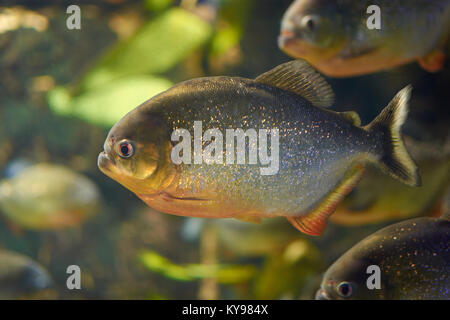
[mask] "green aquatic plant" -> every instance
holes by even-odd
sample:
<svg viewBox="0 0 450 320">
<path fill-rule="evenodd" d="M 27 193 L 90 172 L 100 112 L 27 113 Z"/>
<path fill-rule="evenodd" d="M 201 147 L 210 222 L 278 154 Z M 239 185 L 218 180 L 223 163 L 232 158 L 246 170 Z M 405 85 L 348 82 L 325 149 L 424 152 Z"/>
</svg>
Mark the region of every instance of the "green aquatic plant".
<svg viewBox="0 0 450 320">
<path fill-rule="evenodd" d="M 81 89 L 86 90 L 129 75 L 162 73 L 170 69 L 204 44 L 210 37 L 212 29 L 208 23 L 185 10 L 178 8 L 174 8 L 166 11 L 161 15 L 145 24 L 129 39 L 119 44 L 104 56 L 94 68 L 90 70 L 81 83 Z"/>
<path fill-rule="evenodd" d="M 145 75 L 127 77 L 107 84 L 92 90 L 90 90 L 79 96 L 72 97 L 68 89 L 60 86 L 55 88 L 49 93 L 48 98 L 49 104 L 53 112 L 59 115 L 70 116 L 82 119 L 90 123 L 108 128 L 110 127 L 133 108 L 153 96 L 171 87 L 173 82 L 165 78 Z"/>
<path fill-rule="evenodd" d="M 220 283 L 225 284 L 231 284 L 247 282 L 254 277 L 257 271 L 255 266 L 247 265 L 210 264 L 188 264 L 178 265 L 154 251 L 144 251 L 139 254 L 139 258 L 146 268 L 154 272 L 160 273 L 166 277 L 179 281 L 191 281 L 214 278 Z"/>
<path fill-rule="evenodd" d="M 171 87 L 173 83 L 165 77 L 153 75 L 167 71 L 186 58 L 205 43 L 210 37 L 212 30 L 211 26 L 206 22 L 185 10 L 178 8 L 173 8 L 163 12 L 154 19 L 145 24 L 130 38 L 110 50 L 99 61 L 84 77 L 76 87 L 65 87 L 57 86 L 48 93 L 47 100 L 52 111 L 59 115 L 76 117 L 91 123 L 109 128 L 129 111 L 136 106 L 155 95 Z"/>
<path fill-rule="evenodd" d="M 153 12 L 158 12 L 162 11 L 166 9 L 176 1 L 173 0 L 144 0 L 145 7 L 150 11 Z"/>
</svg>

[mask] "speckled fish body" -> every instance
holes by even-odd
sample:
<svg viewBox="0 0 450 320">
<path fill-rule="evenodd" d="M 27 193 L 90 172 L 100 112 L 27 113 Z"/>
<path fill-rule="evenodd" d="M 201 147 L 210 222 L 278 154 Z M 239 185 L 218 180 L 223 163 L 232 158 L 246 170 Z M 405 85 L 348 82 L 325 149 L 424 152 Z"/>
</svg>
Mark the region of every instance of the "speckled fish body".
<svg viewBox="0 0 450 320">
<path fill-rule="evenodd" d="M 255 80 L 227 77 L 212 77 L 184 82 L 153 98 L 132 111 L 112 128 L 105 143 L 105 151 L 99 155 L 99 167 L 106 174 L 128 187 L 150 206 L 160 211 L 179 215 L 216 218 L 234 217 L 245 221 L 274 216 L 299 217 L 305 216 L 316 208 L 338 187 L 349 172 L 360 171 L 360 164 L 371 159 L 377 159 L 384 151 L 384 137 L 358 126 L 341 114 L 315 106 L 307 99 L 293 92 L 265 83 L 264 78 Z M 171 148 L 170 137 L 173 131 L 180 128 L 188 129 L 193 137 L 194 121 L 201 121 L 203 130 L 216 128 L 225 133 L 227 129 L 279 129 L 279 171 L 272 175 L 260 175 L 260 165 L 242 164 L 184 164 L 174 165 L 169 158 Z M 129 159 L 121 159 L 117 154 L 117 142 L 135 140 L 136 154 Z M 299 65 L 306 66 L 303 62 L 295 62 L 281 67 L 282 71 Z M 138 154 L 137 149 L 152 148 L 147 155 Z M 135 179 L 146 174 L 150 179 Z M 329 94 L 328 89 L 323 89 L 324 95 Z"/>
<path fill-rule="evenodd" d="M 293 215 L 306 212 L 329 192 L 329 188 L 336 185 L 353 163 L 377 147 L 376 141 L 368 133 L 344 120 L 337 114 L 311 106 L 305 99 L 290 93 L 245 79 L 220 77 L 216 78 L 190 81 L 165 93 L 153 101 L 152 109 L 157 112 L 159 106 L 165 110 L 167 123 L 171 131 L 177 128 L 193 128 L 194 120 L 201 120 L 204 128 L 217 128 L 224 133 L 227 128 L 279 129 L 280 161 L 278 174 L 267 176 L 260 175 L 259 165 L 227 165 L 223 166 L 203 164 L 198 165 L 180 164 L 178 181 L 171 187 L 176 197 L 186 197 L 209 198 L 213 193 L 214 197 L 213 202 L 218 202 L 224 207 L 212 211 L 208 209 L 204 214 L 208 216 L 222 217 L 229 214 L 233 215 L 236 210 L 251 211 L 268 216 L 275 215 Z M 158 104 L 159 99 L 165 103 Z"/>
<path fill-rule="evenodd" d="M 380 230 L 361 241 L 339 258 L 326 272 L 320 290 L 315 298 L 322 299 L 446 299 L 450 299 L 450 223 L 449 219 L 431 218 L 416 218 L 397 223 Z M 367 289 L 366 281 L 370 275 L 366 272 L 369 265 L 375 265 L 379 267 L 381 272 L 381 289 Z M 346 290 L 342 291 L 344 285 Z"/>
<path fill-rule="evenodd" d="M 450 32 L 450 0 L 444 0 L 380 0 L 375 2 L 366 0 L 297 0 L 287 10 L 282 21 L 281 32 L 279 39 L 279 45 L 281 49 L 291 56 L 308 60 L 312 65 L 325 74 L 337 77 L 355 76 L 379 71 L 417 60 L 427 71 L 434 72 L 442 69 L 445 61 L 445 48 Z M 380 29 L 368 29 L 367 22 L 374 11 L 367 12 L 367 8 L 372 5 L 377 5 L 380 9 Z"/>
</svg>

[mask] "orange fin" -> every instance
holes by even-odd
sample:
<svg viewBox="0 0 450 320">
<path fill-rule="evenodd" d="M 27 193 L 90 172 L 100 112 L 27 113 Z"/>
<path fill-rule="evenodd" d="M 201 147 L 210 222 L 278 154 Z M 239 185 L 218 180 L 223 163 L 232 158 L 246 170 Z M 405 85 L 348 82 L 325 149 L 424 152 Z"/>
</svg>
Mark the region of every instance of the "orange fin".
<svg viewBox="0 0 450 320">
<path fill-rule="evenodd" d="M 289 222 L 300 231 L 309 235 L 317 236 L 322 234 L 326 226 L 327 219 L 335 210 L 338 205 L 342 200 L 356 185 L 362 177 L 365 170 L 363 165 L 359 164 L 351 169 L 344 177 L 335 189 L 330 193 L 326 197 L 319 205 L 319 206 L 310 213 L 304 216 L 291 217 L 287 217 Z"/>
<path fill-rule="evenodd" d="M 444 67 L 445 59 L 446 57 L 444 53 L 440 50 L 435 50 L 426 56 L 419 59 L 418 62 L 422 68 L 429 72 L 437 72 L 443 69 Z"/>
</svg>

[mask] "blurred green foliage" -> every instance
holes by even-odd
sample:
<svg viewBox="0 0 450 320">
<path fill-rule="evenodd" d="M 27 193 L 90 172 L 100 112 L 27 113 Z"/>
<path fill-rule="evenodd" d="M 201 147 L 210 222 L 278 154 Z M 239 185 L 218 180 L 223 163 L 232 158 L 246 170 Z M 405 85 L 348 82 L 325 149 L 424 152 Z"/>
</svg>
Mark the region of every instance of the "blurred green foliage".
<svg viewBox="0 0 450 320">
<path fill-rule="evenodd" d="M 113 125 L 129 111 L 151 97 L 171 87 L 173 82 L 165 78 L 153 76 L 141 75 L 126 77 L 113 82 L 108 83 L 94 89 L 87 91 L 83 94 L 75 97 L 71 96 L 69 90 L 63 87 L 56 87 L 49 93 L 48 98 L 49 103 L 55 113 L 62 115 L 73 116 L 94 124 L 109 128 Z"/>
<path fill-rule="evenodd" d="M 206 22 L 187 11 L 179 8 L 170 8 L 143 25 L 132 37 L 118 44 L 104 55 L 99 61 L 83 78 L 75 91 L 69 88 L 57 87 L 48 93 L 48 101 L 51 108 L 57 114 L 77 117 L 94 124 L 106 127 L 110 127 L 133 108 L 148 99 L 172 86 L 172 82 L 164 77 L 152 75 L 165 72 L 173 67 L 203 45 L 210 37 L 212 33 L 212 27 Z M 154 0 L 153 5 L 158 4 Z"/>
<path fill-rule="evenodd" d="M 192 14 L 182 9 L 173 8 L 144 24 L 136 34 L 129 39 L 119 44 L 106 55 L 85 77 L 81 83 L 81 91 L 88 90 L 128 75 L 161 73 L 167 71 L 205 43 L 211 35 L 212 30 L 209 24 Z"/>
<path fill-rule="evenodd" d="M 175 2 L 173 1 L 175 0 L 145 0 L 145 5 L 148 10 L 156 12 L 162 11 L 166 9 Z"/>
<path fill-rule="evenodd" d="M 187 264 L 179 265 L 175 264 L 168 259 L 153 251 L 145 251 L 140 254 L 140 259 L 145 266 L 150 270 L 161 274 L 169 278 L 180 281 L 191 281 L 211 278 L 216 279 L 219 283 L 228 284 L 233 284 L 246 282 L 255 276 L 257 269 L 251 265 L 235 265 L 201 264 Z"/>
<path fill-rule="evenodd" d="M 223 3 L 223 9 L 220 11 L 221 23 L 218 24 L 216 32 L 211 44 L 211 54 L 215 56 L 222 55 L 226 53 L 235 46 L 239 45 L 239 43 L 243 36 L 248 16 L 253 6 L 254 2 L 253 0 L 242 1 L 238 0 L 225 0 Z"/>
</svg>

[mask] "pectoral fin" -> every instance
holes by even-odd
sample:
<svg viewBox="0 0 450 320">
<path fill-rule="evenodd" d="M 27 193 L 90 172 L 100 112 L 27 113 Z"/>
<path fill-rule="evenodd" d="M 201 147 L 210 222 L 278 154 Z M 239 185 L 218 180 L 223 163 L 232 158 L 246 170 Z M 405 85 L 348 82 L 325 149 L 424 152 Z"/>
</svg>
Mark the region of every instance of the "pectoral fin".
<svg viewBox="0 0 450 320">
<path fill-rule="evenodd" d="M 418 62 L 422 68 L 429 72 L 437 72 L 443 69 L 444 67 L 445 59 L 446 57 L 444 53 L 440 50 L 435 50 L 426 56 L 419 59 L 418 58 Z"/>
<path fill-rule="evenodd" d="M 315 235 L 313 236 L 321 235 L 325 229 L 328 217 L 334 212 L 337 206 L 348 193 L 354 188 L 361 178 L 364 172 L 364 165 L 358 164 L 353 167 L 345 176 L 339 184 L 324 200 L 317 208 L 307 215 L 295 217 L 287 217 L 288 221 L 299 230 L 309 235 Z"/>
</svg>

